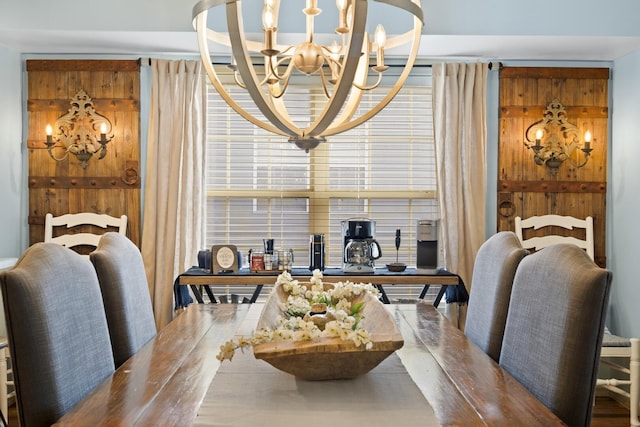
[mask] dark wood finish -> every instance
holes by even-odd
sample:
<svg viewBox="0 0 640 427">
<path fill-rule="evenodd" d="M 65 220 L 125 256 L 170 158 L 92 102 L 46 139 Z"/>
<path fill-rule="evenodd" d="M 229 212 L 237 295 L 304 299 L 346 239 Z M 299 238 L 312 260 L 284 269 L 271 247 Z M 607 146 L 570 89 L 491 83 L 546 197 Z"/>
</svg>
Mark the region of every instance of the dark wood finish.
<svg viewBox="0 0 640 427">
<path fill-rule="evenodd" d="M 42 241 L 44 237 L 44 217 L 48 212 L 56 216 L 68 213 L 91 212 L 119 217 L 122 213 L 128 216 L 127 235 L 135 244 L 140 245 L 140 186 L 139 173 L 140 151 L 140 68 L 138 60 L 26 60 L 29 122 L 27 140 L 29 159 L 29 244 Z M 58 162 L 51 159 L 44 144 L 46 124 L 55 124 L 56 119 L 68 112 L 70 101 L 82 88 L 94 102 L 96 112 L 108 118 L 112 124 L 113 139 L 108 143 L 106 157 L 100 160 L 95 155 L 90 159 L 86 168 L 82 168 L 76 157 L 71 155 L 65 160 Z M 76 232 L 91 232 L 90 228 L 82 226 Z M 54 230 L 54 235 L 59 234 L 60 230 Z"/>
<path fill-rule="evenodd" d="M 505 67 L 500 70 L 500 92 L 497 200 L 497 231 L 514 230 L 514 220 L 516 216 L 525 217 L 548 214 L 568 215 L 581 218 L 591 215 L 594 219 L 595 262 L 606 268 L 605 228 L 607 168 L 608 124 L 609 117 L 608 100 L 609 68 L 565 68 Z M 588 130 L 592 133 L 592 152 L 588 162 L 583 168 L 577 168 L 566 161 L 560 166 L 557 174 L 553 175 L 548 167 L 536 165 L 533 159 L 533 151 L 524 145 L 526 129 L 531 125 L 541 120 L 548 103 L 557 98 L 566 109 L 568 122 L 575 124 L 582 132 Z M 526 230 L 525 238 L 541 235 L 545 230 Z M 562 230 L 562 235 L 573 235 L 567 230 Z M 576 160 L 582 160 L 582 153 L 576 154 Z"/>
<path fill-rule="evenodd" d="M 511 181 L 506 180 L 498 182 L 498 187 L 501 192 L 552 192 L 557 193 L 562 192 L 581 193 L 606 193 L 606 182 L 583 182 L 561 181 Z"/>
<path fill-rule="evenodd" d="M 591 422 L 591 427 L 629 427 L 629 410 L 613 399 L 609 397 L 596 397 Z M 11 405 L 8 409 L 8 421 L 9 425 L 18 425 L 18 420 L 17 409 L 15 405 Z M 459 409 L 463 412 L 466 408 L 466 406 Z"/>
<path fill-rule="evenodd" d="M 557 68 L 537 68 L 533 67 L 529 68 L 515 67 L 505 67 L 501 69 L 501 76 L 509 78 L 529 77 L 536 78 L 571 79 L 607 79 L 609 76 L 609 69 L 601 68 L 565 68 L 561 67 Z"/>
<path fill-rule="evenodd" d="M 133 173 L 134 179 L 127 178 L 126 174 L 120 177 L 94 177 L 90 176 L 84 177 L 45 177 L 29 176 L 29 188 L 35 189 L 40 188 L 62 188 L 66 189 L 73 188 L 93 188 L 97 189 L 114 188 L 140 188 L 140 182 L 137 178 L 138 169 L 131 169 L 127 172 Z"/>
<path fill-rule="evenodd" d="M 66 72 L 70 70 L 79 71 L 113 71 L 117 72 L 130 71 L 138 72 L 139 68 L 139 60 L 104 60 L 94 61 L 81 59 L 83 60 L 31 60 L 27 61 L 27 72 L 36 71 L 61 71 Z"/>
<path fill-rule="evenodd" d="M 323 282 L 330 283 L 348 280 L 355 283 L 370 283 L 374 285 L 416 285 L 423 286 L 427 284 L 459 285 L 461 279 L 455 275 L 433 275 L 421 274 L 411 275 L 407 274 L 399 275 L 388 274 L 386 275 L 323 275 Z M 181 285 L 208 285 L 215 286 L 238 285 L 249 285 L 254 286 L 264 284 L 272 284 L 279 273 L 277 272 L 271 275 L 263 274 L 235 274 L 213 275 L 183 275 L 178 278 Z M 310 274 L 302 275 L 294 274 L 293 279 L 303 282 L 309 282 Z"/>
<path fill-rule="evenodd" d="M 248 304 L 202 305 L 192 305 L 160 332 L 157 338 L 144 347 L 58 422 L 58 426 L 85 425 L 144 425 L 183 426 L 192 424 L 214 374 L 215 356 L 221 343 L 233 336 L 251 310 L 255 310 L 261 306 Z M 408 371 L 414 373 L 414 380 L 426 395 L 442 425 L 484 426 L 489 425 L 510 425 L 545 426 L 562 425 L 556 417 L 488 356 L 468 341 L 465 335 L 430 305 L 422 303 L 417 305 L 393 305 L 387 307 L 398 322 L 405 340 L 405 352 L 402 357 Z M 245 322 L 243 332 L 251 326 Z"/>
<path fill-rule="evenodd" d="M 501 368 L 446 318 L 427 304 L 418 304 L 411 306 L 402 306 L 402 312 L 420 341 L 446 375 L 448 381 L 454 384 L 464 400 L 469 403 L 482 422 L 470 423 L 464 418 L 459 418 L 455 410 L 451 411 L 449 401 L 445 402 L 446 410 L 433 404 L 434 410 L 444 425 L 504 425 L 507 420 L 509 425 L 548 426 L 564 424 L 554 416 L 514 378 Z M 440 395 L 439 388 L 443 381 L 441 379 L 425 388 L 429 402 L 446 399 Z"/>
<path fill-rule="evenodd" d="M 418 299 L 422 299 L 427 295 L 430 285 L 442 285 L 433 301 L 433 306 L 438 307 L 446 291 L 446 286 L 464 286 L 460 276 L 451 273 L 443 274 L 431 274 L 419 272 L 414 268 L 409 268 L 401 273 L 392 273 L 385 269 L 376 269 L 375 274 L 367 274 L 359 275 L 342 273 L 341 269 L 326 269 L 323 273 L 323 282 L 332 283 L 344 281 L 349 281 L 357 283 L 369 283 L 376 286 L 381 293 L 380 298 L 385 303 L 389 305 L 390 301 L 384 289 L 384 285 L 406 285 L 423 287 Z M 209 274 L 196 275 L 192 274 L 183 274 L 178 277 L 178 284 L 183 285 L 190 285 L 198 303 L 204 303 L 201 293 L 197 286 L 204 286 L 206 292 L 212 302 L 217 302 L 210 287 L 234 285 L 247 285 L 256 287 L 250 302 L 255 303 L 262 290 L 263 284 L 273 284 L 280 271 L 275 271 L 260 273 L 252 273 L 248 270 L 242 269 L 237 273 L 221 274 L 217 275 Z M 310 277 L 309 271 L 301 269 L 293 269 L 291 278 L 304 282 L 308 282 Z"/>
</svg>

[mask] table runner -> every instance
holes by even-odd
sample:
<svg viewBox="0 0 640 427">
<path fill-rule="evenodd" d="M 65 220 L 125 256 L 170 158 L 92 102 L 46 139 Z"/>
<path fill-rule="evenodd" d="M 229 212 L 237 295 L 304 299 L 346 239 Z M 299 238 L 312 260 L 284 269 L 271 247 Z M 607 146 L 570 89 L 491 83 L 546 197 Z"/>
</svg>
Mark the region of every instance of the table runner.
<svg viewBox="0 0 640 427">
<path fill-rule="evenodd" d="M 349 380 L 305 381 L 278 370 L 261 360 L 256 360 L 250 349 L 242 353 L 238 351 L 231 362 L 226 361 L 221 364 L 212 382 L 193 425 L 198 426 L 289 426 L 296 425 L 308 427 L 322 426 L 331 427 L 360 425 L 365 426 L 412 425 L 431 426 L 439 425 L 431 407 L 409 375 L 398 356 L 394 353 L 369 373 L 358 378 Z"/>
</svg>

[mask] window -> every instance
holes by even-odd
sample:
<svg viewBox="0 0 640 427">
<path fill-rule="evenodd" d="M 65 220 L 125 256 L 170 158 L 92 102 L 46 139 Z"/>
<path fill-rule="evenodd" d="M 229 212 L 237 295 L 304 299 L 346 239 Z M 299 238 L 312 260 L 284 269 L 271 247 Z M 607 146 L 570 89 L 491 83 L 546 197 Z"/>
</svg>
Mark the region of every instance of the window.
<svg viewBox="0 0 640 427">
<path fill-rule="evenodd" d="M 296 268 L 309 265 L 309 234 L 325 233 L 327 266 L 342 267 L 342 249 L 341 222 L 350 218 L 363 217 L 376 221 L 376 237 L 382 248 L 383 257 L 375 263 L 380 266 L 396 261 L 395 230 L 401 228 L 402 241 L 397 260 L 415 266 L 417 220 L 439 218 L 436 197 L 436 181 L 431 104 L 431 68 L 414 66 L 412 75 L 394 100 L 374 118 L 352 130 L 335 136 L 308 153 L 287 142 L 286 138 L 268 133 L 248 122 L 230 108 L 210 85 L 208 94 L 207 173 L 207 245 L 233 243 L 246 255 L 249 249 L 262 248 L 262 238 L 274 238 L 276 247 L 294 249 Z M 287 97 L 295 94 L 299 115 L 294 120 L 304 122 L 313 112 L 315 98 L 324 95 L 302 85 L 288 88 Z M 244 90 L 236 88 L 233 97 L 245 108 L 253 113 L 258 111 Z M 360 108 L 366 108 L 376 102 L 376 91 L 366 93 Z"/>
</svg>

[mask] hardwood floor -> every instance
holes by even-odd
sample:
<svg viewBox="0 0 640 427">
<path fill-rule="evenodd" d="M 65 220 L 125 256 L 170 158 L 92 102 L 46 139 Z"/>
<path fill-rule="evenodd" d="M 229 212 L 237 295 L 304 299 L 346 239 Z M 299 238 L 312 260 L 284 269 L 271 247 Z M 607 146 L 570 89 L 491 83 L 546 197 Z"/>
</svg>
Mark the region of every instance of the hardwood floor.
<svg viewBox="0 0 640 427">
<path fill-rule="evenodd" d="M 626 427 L 630 426 L 630 415 L 629 410 L 621 405 L 613 399 L 606 397 L 596 397 L 596 404 L 593 411 L 591 427 Z"/>
<path fill-rule="evenodd" d="M 630 425 L 629 418 L 629 410 L 625 408 L 612 399 L 607 397 L 598 397 L 593 412 L 591 427 L 627 427 Z M 9 418 L 8 420 L 9 426 L 18 426 L 16 406 L 14 405 L 9 407 Z"/>
</svg>

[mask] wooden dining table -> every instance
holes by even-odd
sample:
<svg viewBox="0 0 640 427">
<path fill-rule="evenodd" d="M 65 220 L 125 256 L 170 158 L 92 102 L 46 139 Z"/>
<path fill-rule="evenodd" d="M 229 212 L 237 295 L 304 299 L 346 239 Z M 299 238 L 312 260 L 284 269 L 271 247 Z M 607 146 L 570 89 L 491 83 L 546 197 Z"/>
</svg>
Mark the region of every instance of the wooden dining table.
<svg viewBox="0 0 640 427">
<path fill-rule="evenodd" d="M 185 426 L 195 424 L 200 409 L 207 398 L 207 392 L 220 365 L 216 357 L 220 346 L 236 334 L 249 335 L 258 320 L 262 304 L 192 304 L 159 332 L 156 338 L 148 343 L 57 422 L 56 426 L 99 426 L 108 425 L 135 426 Z M 416 304 L 391 304 L 385 306 L 397 321 L 404 340 L 401 357 L 404 366 L 432 409 L 439 426 L 478 426 L 501 425 L 551 426 L 564 425 L 557 417 L 510 375 L 476 346 L 430 303 L 420 302 Z M 247 410 L 251 410 L 251 402 L 247 402 Z M 256 359 L 254 363 L 265 363 Z"/>
</svg>

